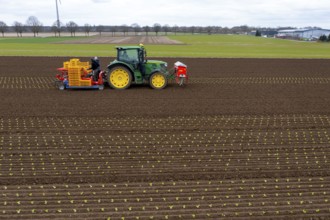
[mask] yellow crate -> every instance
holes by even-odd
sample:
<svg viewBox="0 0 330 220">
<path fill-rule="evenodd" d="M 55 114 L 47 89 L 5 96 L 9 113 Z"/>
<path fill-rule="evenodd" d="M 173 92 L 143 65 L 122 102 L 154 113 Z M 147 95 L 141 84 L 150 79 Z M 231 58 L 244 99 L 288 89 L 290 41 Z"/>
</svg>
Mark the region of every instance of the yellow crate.
<svg viewBox="0 0 330 220">
<path fill-rule="evenodd" d="M 80 86 L 91 86 L 92 85 L 91 80 L 80 80 Z"/>
<path fill-rule="evenodd" d="M 78 65 L 79 66 L 86 69 L 86 70 L 90 68 L 91 67 L 89 63 L 90 62 L 79 62 Z"/>
<path fill-rule="evenodd" d="M 80 79 L 83 73 L 82 70 L 82 68 L 69 68 L 68 71 L 68 75 L 69 79 Z"/>
<path fill-rule="evenodd" d="M 70 77 L 69 75 L 69 81 L 73 81 L 78 80 L 78 81 L 82 78 L 78 77 L 74 77 L 72 76 Z"/>
<path fill-rule="evenodd" d="M 90 67 L 90 63 L 88 62 L 80 62 L 80 60 L 78 59 L 70 59 L 69 61 L 63 62 L 63 67 L 68 70 L 68 75 L 69 85 L 72 86 L 91 86 L 92 84 L 91 80 L 87 79 L 83 80 L 80 78 L 85 75 L 86 72 L 90 72 L 86 69 L 89 69 Z"/>
<path fill-rule="evenodd" d="M 81 72 L 81 68 L 79 67 L 69 67 L 68 70 L 68 74 L 80 74 Z"/>
<path fill-rule="evenodd" d="M 72 67 L 80 66 L 79 65 L 79 61 L 80 63 L 79 59 L 70 59 L 69 68 Z"/>
<path fill-rule="evenodd" d="M 68 75 L 70 79 L 70 77 L 77 78 L 81 78 L 81 74 L 80 73 L 76 73 L 72 74 L 73 73 L 69 74 Z"/>
<path fill-rule="evenodd" d="M 71 79 L 69 76 L 69 82 L 72 81 L 79 81 L 81 79 L 76 77 L 71 77 Z"/>
<path fill-rule="evenodd" d="M 69 86 L 80 86 L 80 80 L 69 80 Z"/>
<path fill-rule="evenodd" d="M 75 59 L 70 59 L 69 61 L 63 62 L 63 68 L 67 69 L 72 68 L 82 68 L 89 69 L 91 66 L 89 62 L 82 62 L 78 59 L 74 58 Z"/>
<path fill-rule="evenodd" d="M 79 80 L 82 78 L 80 77 L 75 75 L 73 76 L 69 76 L 68 79 L 71 80 Z"/>
<path fill-rule="evenodd" d="M 63 68 L 66 69 L 70 68 L 69 67 L 69 62 L 64 62 L 63 64 Z"/>
</svg>

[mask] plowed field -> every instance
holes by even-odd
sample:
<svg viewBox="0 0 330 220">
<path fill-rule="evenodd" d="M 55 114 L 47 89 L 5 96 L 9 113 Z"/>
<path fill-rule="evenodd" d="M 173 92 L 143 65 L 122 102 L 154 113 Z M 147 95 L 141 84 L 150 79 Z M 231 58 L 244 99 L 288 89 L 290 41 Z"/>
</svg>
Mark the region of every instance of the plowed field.
<svg viewBox="0 0 330 220">
<path fill-rule="evenodd" d="M 123 44 L 121 45 L 130 44 L 139 44 L 141 43 L 150 45 L 151 44 L 168 44 L 166 45 L 175 44 L 184 44 L 180 42 L 175 40 L 172 40 L 165 36 L 125 36 L 115 37 L 111 35 L 113 34 L 107 34 L 103 33 L 102 36 L 96 36 L 89 38 L 73 40 L 68 40 L 70 41 L 58 42 L 61 44 L 66 43 L 73 44 L 71 43 L 78 44 Z"/>
<path fill-rule="evenodd" d="M 188 85 L 182 88 L 172 83 L 165 90 L 157 91 L 145 86 L 132 86 L 129 90 L 119 91 L 106 87 L 104 91 L 86 90 L 74 90 L 58 91 L 53 84 L 56 68 L 70 58 L 60 57 L 0 57 L 0 219 L 138 219 L 330 219 L 330 60 L 242 59 L 196 59 L 184 58 L 179 60 L 188 65 L 191 78 Z M 101 62 L 103 69 L 111 59 L 102 57 Z M 178 59 L 164 58 L 171 66 Z"/>
</svg>

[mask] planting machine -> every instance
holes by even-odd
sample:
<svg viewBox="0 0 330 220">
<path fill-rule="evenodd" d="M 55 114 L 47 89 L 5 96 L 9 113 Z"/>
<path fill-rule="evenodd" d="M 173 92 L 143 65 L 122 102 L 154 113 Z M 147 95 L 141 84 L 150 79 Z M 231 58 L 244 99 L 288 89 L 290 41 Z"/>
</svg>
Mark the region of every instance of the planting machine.
<svg viewBox="0 0 330 220">
<path fill-rule="evenodd" d="M 162 89 L 166 87 L 168 83 L 168 80 L 174 80 L 181 86 L 188 82 L 187 67 L 186 65 L 180 62 L 176 62 L 172 70 L 168 71 L 166 62 L 155 60 L 146 60 L 146 51 L 143 45 L 138 46 L 124 46 L 116 47 L 117 51 L 117 58 L 108 65 L 106 71 L 101 71 L 96 73 L 96 77 L 91 74 L 89 62 L 82 62 L 78 59 L 72 59 L 68 62 L 64 62 L 63 67 L 57 69 L 60 73 L 56 75 L 57 80 L 56 83 L 57 87 L 61 90 L 72 88 L 89 88 L 103 90 L 106 82 L 112 89 L 127 89 L 132 84 L 141 84 L 148 83 L 154 89 Z"/>
</svg>

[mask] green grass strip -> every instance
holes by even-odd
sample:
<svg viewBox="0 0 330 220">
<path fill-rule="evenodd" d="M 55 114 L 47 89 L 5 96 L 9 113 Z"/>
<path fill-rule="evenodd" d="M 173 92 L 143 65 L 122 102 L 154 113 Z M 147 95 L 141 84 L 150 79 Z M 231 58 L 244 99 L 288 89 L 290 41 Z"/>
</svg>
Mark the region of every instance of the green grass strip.
<svg viewBox="0 0 330 220">
<path fill-rule="evenodd" d="M 330 43 L 307 42 L 258 37 L 242 35 L 182 35 L 178 36 L 170 35 L 169 38 L 183 42 L 183 45 L 145 45 L 148 51 L 148 57 L 194 57 L 217 58 L 312 58 L 330 58 Z M 115 56 L 115 44 L 70 44 L 70 41 L 82 38 L 83 37 L 65 37 L 57 38 L 53 37 L 39 38 L 17 38 L 0 38 L 0 56 L 85 56 L 89 57 L 94 56 Z"/>
</svg>

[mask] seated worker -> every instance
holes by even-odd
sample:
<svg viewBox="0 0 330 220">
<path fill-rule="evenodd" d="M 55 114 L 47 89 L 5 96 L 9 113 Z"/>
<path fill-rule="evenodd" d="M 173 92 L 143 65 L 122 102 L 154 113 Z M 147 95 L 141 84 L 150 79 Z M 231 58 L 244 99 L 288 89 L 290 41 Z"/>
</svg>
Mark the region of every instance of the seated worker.
<svg viewBox="0 0 330 220">
<path fill-rule="evenodd" d="M 89 70 L 93 70 L 92 71 L 91 73 L 86 76 L 88 77 L 93 76 L 93 81 L 97 81 L 99 76 L 99 74 L 101 71 L 100 67 L 100 63 L 98 57 L 95 57 L 91 59 L 91 68 L 87 69 Z"/>
<path fill-rule="evenodd" d="M 120 56 L 119 55 L 119 60 L 125 62 L 129 62 L 130 60 L 129 56 L 128 55 L 126 50 L 121 50 L 119 54 Z"/>
</svg>

